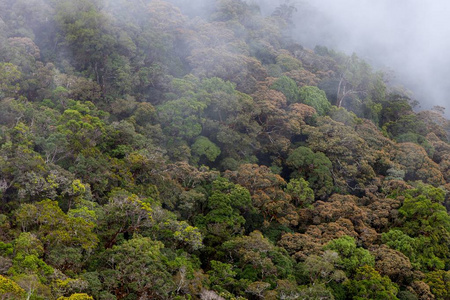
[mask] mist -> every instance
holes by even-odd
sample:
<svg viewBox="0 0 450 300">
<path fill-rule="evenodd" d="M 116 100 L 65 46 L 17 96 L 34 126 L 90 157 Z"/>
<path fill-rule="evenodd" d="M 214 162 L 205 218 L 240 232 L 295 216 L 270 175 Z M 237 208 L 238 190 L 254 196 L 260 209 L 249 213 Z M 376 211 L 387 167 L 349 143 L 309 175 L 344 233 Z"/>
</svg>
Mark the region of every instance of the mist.
<svg viewBox="0 0 450 300">
<path fill-rule="evenodd" d="M 450 83 L 448 79 L 450 75 L 450 58 L 446 50 L 450 45 L 449 33 L 450 29 L 448 18 L 450 11 L 450 2 L 442 1 L 398 0 L 394 1 L 384 0 L 316 0 L 296 3 L 298 10 L 294 17 L 295 27 L 292 31 L 293 38 L 305 46 L 312 48 L 317 45 L 323 45 L 350 54 L 354 52 L 377 68 L 386 71 L 393 71 L 395 77 L 392 83 L 402 85 L 413 92 L 413 98 L 419 101 L 420 105 L 419 109 L 428 109 L 436 105 L 447 107 L 446 115 L 449 115 L 449 105 Z"/>
<path fill-rule="evenodd" d="M 293 26 L 287 32 L 293 40 L 304 46 L 312 49 L 317 45 L 325 46 L 349 54 L 355 53 L 368 62 L 376 69 L 384 71 L 390 75 L 390 85 L 400 85 L 412 92 L 412 98 L 420 103 L 416 108 L 418 110 L 429 109 L 435 106 L 447 107 L 446 115 L 450 117 L 450 110 L 448 96 L 450 92 L 450 57 L 446 51 L 450 46 L 450 22 L 447 18 L 450 14 L 450 2 L 441 0 L 433 1 L 411 0 L 259 0 L 248 0 L 248 4 L 258 4 L 263 15 L 270 15 L 279 4 L 294 4 L 297 10 L 292 17 Z M 181 0 L 170 0 L 182 8 L 184 13 L 191 15 L 204 16 L 211 10 L 211 1 L 198 0 L 189 1 L 189 5 Z"/>
</svg>

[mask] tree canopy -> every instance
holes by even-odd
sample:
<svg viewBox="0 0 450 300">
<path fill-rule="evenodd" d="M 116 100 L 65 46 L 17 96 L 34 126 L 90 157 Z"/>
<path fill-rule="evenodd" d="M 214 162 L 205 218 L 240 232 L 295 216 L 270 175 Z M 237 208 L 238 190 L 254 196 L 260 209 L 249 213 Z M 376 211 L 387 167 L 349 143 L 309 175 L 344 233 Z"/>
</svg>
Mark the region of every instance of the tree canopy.
<svg viewBox="0 0 450 300">
<path fill-rule="evenodd" d="M 388 83 L 385 76 L 355 54 L 349 55 L 321 46 L 309 49 L 290 36 L 296 12 L 307 8 L 288 0 L 266 13 L 253 1 L 233 0 L 210 0 L 200 14 L 195 5 L 178 0 L 58 0 L 0 0 L 0 299 L 433 299 L 450 298 L 450 123 L 442 106 L 419 112 L 414 109 L 414 97 Z"/>
</svg>

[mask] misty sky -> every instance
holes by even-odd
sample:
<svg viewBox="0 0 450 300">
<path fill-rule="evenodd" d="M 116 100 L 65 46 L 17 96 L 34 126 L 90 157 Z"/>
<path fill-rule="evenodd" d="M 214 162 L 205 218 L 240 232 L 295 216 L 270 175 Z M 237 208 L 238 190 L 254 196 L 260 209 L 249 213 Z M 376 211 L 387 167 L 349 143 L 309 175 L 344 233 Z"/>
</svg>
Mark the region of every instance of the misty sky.
<svg viewBox="0 0 450 300">
<path fill-rule="evenodd" d="M 394 70 L 397 79 L 402 81 L 405 86 L 414 92 L 415 98 L 421 102 L 423 108 L 429 108 L 435 105 L 445 106 L 449 116 L 450 104 L 450 54 L 448 50 L 450 46 L 450 1 L 442 0 L 427 1 L 423 0 L 305 0 L 297 4 L 298 11 L 295 17 L 296 28 L 293 36 L 306 46 L 313 47 L 317 44 L 326 45 L 350 54 L 354 52 L 376 66 Z"/>
<path fill-rule="evenodd" d="M 271 14 L 275 8 L 282 3 L 294 3 L 298 10 L 294 17 L 295 27 L 290 31 L 294 40 L 309 48 L 313 48 L 317 45 L 324 45 L 349 54 L 355 53 L 377 68 L 387 71 L 393 71 L 395 76 L 391 83 L 395 84 L 399 83 L 414 93 L 414 99 L 419 100 L 422 106 L 417 109 L 428 109 L 435 105 L 446 106 L 446 115 L 450 117 L 450 52 L 450 0 L 264 0 L 247 0 L 247 2 L 258 4 L 263 14 Z M 185 12 L 200 15 L 211 6 L 211 0 L 192 0 L 188 2 L 184 0 L 169 0 L 183 7 Z"/>
</svg>

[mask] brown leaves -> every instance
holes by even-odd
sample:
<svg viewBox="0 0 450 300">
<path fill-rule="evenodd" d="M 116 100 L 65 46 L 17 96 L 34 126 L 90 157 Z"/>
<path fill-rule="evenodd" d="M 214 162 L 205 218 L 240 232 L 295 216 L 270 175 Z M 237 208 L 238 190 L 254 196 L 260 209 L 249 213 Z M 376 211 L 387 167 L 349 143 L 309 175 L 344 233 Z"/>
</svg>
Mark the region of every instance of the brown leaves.
<svg viewBox="0 0 450 300">
<path fill-rule="evenodd" d="M 346 218 L 350 219 L 353 223 L 357 223 L 363 221 L 367 221 L 367 212 L 358 207 L 356 202 L 357 198 L 356 197 L 347 195 L 348 196 L 333 194 L 327 202 L 319 201 L 315 203 L 315 218 L 320 218 L 314 221 L 317 223 L 328 222 L 337 220 L 340 218 Z"/>
<path fill-rule="evenodd" d="M 355 128 L 356 133 L 366 142 L 370 149 L 383 150 L 391 151 L 394 145 L 393 141 L 384 136 L 375 124 L 371 121 L 366 119 L 362 119 L 361 122 Z"/>
<path fill-rule="evenodd" d="M 312 237 L 308 234 L 292 233 L 287 233 L 283 235 L 278 243 L 278 246 L 285 248 L 291 256 L 298 260 L 304 260 L 310 255 L 316 254 L 315 255 L 319 254 L 323 245 L 320 240 Z"/>
<path fill-rule="evenodd" d="M 304 126 L 306 124 L 307 120 L 317 114 L 316 110 L 312 107 L 305 104 L 299 103 L 294 103 L 289 106 L 288 111 L 289 121 L 289 125 L 293 132 L 300 133 L 303 125 Z"/>
<path fill-rule="evenodd" d="M 259 190 L 264 190 L 271 187 L 279 187 L 287 183 L 283 179 L 280 175 L 273 174 L 267 166 L 259 166 L 255 164 L 245 164 L 240 166 L 238 170 L 234 172 L 230 171 L 225 171 L 225 177 L 226 177 L 248 189 L 252 195 Z"/>
<path fill-rule="evenodd" d="M 368 215 L 369 219 L 368 222 L 372 228 L 380 231 L 388 229 L 390 225 L 396 221 L 398 217 L 398 210 L 401 206 L 401 202 L 399 199 L 385 198 L 375 198 L 371 200 L 374 201 L 368 205 L 367 204 L 367 209 L 369 209 L 369 213 Z"/>
<path fill-rule="evenodd" d="M 402 143 L 397 145 L 398 150 L 395 157 L 394 161 L 398 163 L 403 167 L 406 172 L 405 180 L 421 180 L 426 183 L 433 184 L 431 185 L 438 186 L 446 183 L 442 174 L 439 169 L 439 166 L 429 158 L 423 147 L 413 143 Z"/>
<path fill-rule="evenodd" d="M 314 205 L 314 209 L 305 209 L 300 211 L 302 218 L 299 219 L 306 228 L 305 233 L 285 233 L 281 238 L 278 245 L 284 247 L 292 256 L 298 260 L 303 260 L 309 255 L 319 253 L 324 245 L 331 240 L 347 235 L 355 238 L 361 242 L 364 246 L 368 247 L 379 242 L 380 236 L 379 232 L 391 226 L 397 217 L 400 204 L 400 200 L 385 198 L 378 198 L 373 194 L 371 199 L 365 198 L 358 198 L 354 196 L 333 194 L 327 201 L 317 201 Z"/>
</svg>

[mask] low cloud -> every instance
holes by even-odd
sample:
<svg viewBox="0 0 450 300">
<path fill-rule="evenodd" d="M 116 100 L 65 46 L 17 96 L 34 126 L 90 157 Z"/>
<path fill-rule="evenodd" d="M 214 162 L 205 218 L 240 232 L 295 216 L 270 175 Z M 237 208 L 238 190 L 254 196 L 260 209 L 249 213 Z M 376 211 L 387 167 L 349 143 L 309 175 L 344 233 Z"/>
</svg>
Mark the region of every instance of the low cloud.
<svg viewBox="0 0 450 300">
<path fill-rule="evenodd" d="M 446 52 L 450 45 L 450 18 L 450 2 L 442 1 L 400 0 L 393 1 L 388 0 L 312 0 L 297 3 L 298 11 L 294 17 L 295 28 L 292 36 L 304 45 L 312 48 L 316 45 L 324 45 L 350 54 L 355 52 L 376 67 L 387 70 L 393 70 L 399 82 L 414 93 L 416 99 L 420 102 L 423 109 L 430 108 L 435 105 L 443 106 L 450 110 L 448 96 L 450 92 L 450 55 Z"/>
<path fill-rule="evenodd" d="M 450 2 L 442 0 L 428 1 L 416 0 L 246 0 L 250 4 L 258 4 L 263 15 L 270 15 L 278 5 L 287 3 L 296 5 L 297 11 L 293 16 L 293 25 L 289 32 L 294 40 L 310 49 L 318 45 L 323 45 L 348 54 L 356 53 L 376 68 L 392 73 L 396 76 L 392 83 L 402 85 L 414 94 L 413 98 L 421 103 L 419 109 L 429 109 L 436 105 L 447 107 L 446 115 L 450 116 L 450 79 L 450 55 L 446 52 L 450 47 Z M 193 0 L 188 2 L 183 0 L 168 0 L 182 8 L 183 12 L 192 16 L 208 17 L 215 1 L 207 0 Z"/>
</svg>

